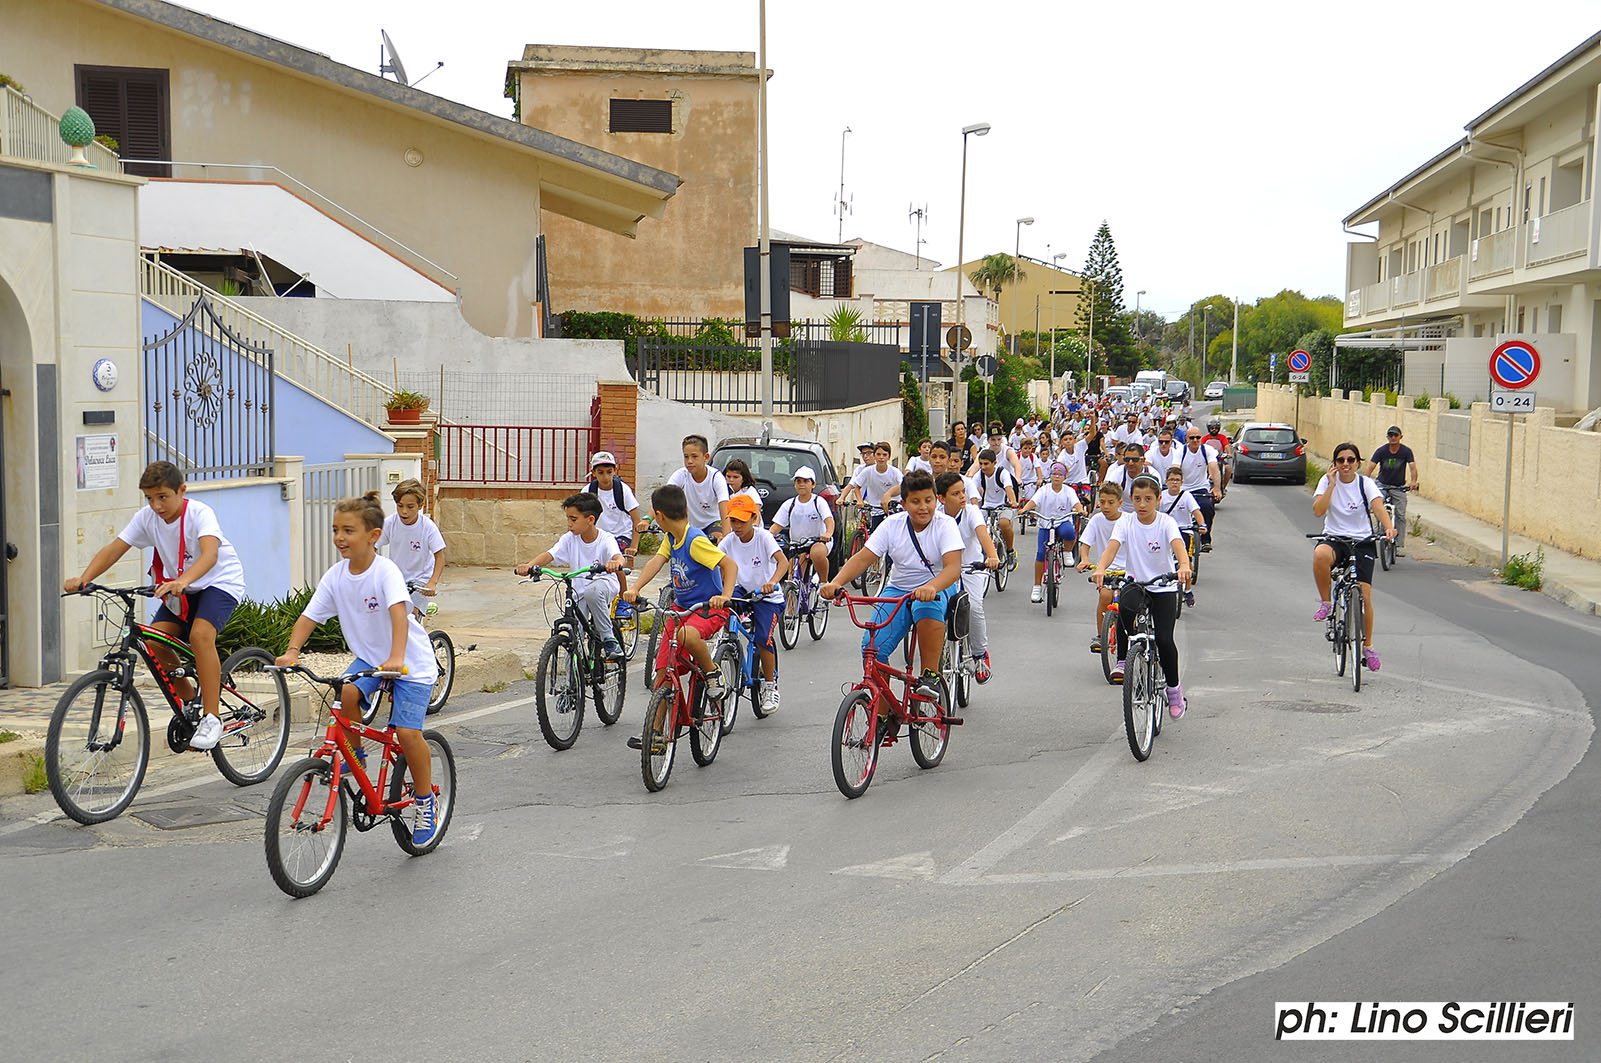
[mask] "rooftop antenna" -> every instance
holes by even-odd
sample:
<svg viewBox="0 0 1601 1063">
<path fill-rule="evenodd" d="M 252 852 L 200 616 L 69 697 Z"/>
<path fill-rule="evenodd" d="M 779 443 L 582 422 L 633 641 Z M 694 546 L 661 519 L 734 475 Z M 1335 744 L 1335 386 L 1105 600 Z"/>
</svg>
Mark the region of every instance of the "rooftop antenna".
<svg viewBox="0 0 1601 1063">
<path fill-rule="evenodd" d="M 920 247 L 926 240 L 921 237 L 921 229 L 928 216 L 928 207 L 925 203 L 924 207 L 918 208 L 909 205 L 908 217 L 910 221 L 915 218 L 916 230 L 916 236 L 914 244 L 914 270 L 920 270 Z"/>
<path fill-rule="evenodd" d="M 444 61 L 438 61 L 435 67 L 414 83 L 409 78 L 403 63 L 393 42 L 385 30 L 381 29 L 381 47 L 379 72 L 381 77 L 385 74 L 392 74 L 398 84 L 415 87 L 444 65 Z"/>
<path fill-rule="evenodd" d="M 845 195 L 845 137 L 853 131 L 847 125 L 843 130 L 841 136 L 841 155 L 840 184 L 836 204 L 839 221 L 838 241 L 843 242 L 843 227 L 845 215 L 852 211 L 853 195 L 849 201 Z"/>
</svg>

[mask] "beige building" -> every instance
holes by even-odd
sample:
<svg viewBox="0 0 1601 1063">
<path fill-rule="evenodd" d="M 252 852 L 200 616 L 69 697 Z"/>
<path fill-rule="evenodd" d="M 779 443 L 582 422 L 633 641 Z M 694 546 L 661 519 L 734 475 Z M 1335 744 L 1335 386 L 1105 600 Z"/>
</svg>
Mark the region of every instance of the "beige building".
<svg viewBox="0 0 1601 1063">
<path fill-rule="evenodd" d="M 757 147 L 758 74 L 753 53 L 528 45 L 522 59 L 508 65 L 508 93 L 517 100 L 521 122 L 682 177 L 684 184 L 664 222 L 630 233 L 602 233 L 555 215 L 544 220 L 555 310 L 618 311 L 664 318 L 739 317 L 743 312 L 743 247 L 755 244 L 758 224 Z"/>
<path fill-rule="evenodd" d="M 1601 106 L 1601 33 L 1588 39 L 1465 126 L 1466 135 L 1345 217 L 1345 228 L 1377 224 L 1377 236 L 1347 247 L 1345 324 L 1359 332 L 1339 338 L 1341 347 L 1397 347 L 1407 351 L 1405 390 L 1413 394 L 1451 392 L 1464 401 L 1489 397 L 1488 361 L 1495 345 L 1515 336 L 1532 344 L 1541 354 L 1542 368 L 1535 387 L 1539 402 L 1567 413 L 1601 407 L 1601 215 L 1593 209 L 1597 192 L 1596 125 Z"/>
<path fill-rule="evenodd" d="M 1059 330 L 1074 329 L 1082 278 L 1076 273 L 1025 255 L 1020 257 L 1024 275 L 1019 283 L 1003 286 L 997 298 L 993 291 L 987 292 L 995 301 L 1000 334 L 1006 335 L 1014 331 L 1021 332 L 1032 332 L 1035 327 L 1036 303 L 1039 310 L 1040 331 L 1048 332 L 1054 323 Z M 984 263 L 981 257 L 961 266 L 963 276 L 969 277 Z"/>
<path fill-rule="evenodd" d="M 39 106 L 58 114 L 75 103 L 86 107 L 102 132 L 117 137 L 123 158 L 159 161 L 126 168 L 143 176 L 279 183 L 459 295 L 464 316 L 478 330 L 493 336 L 533 335 L 538 294 L 537 245 L 543 218 L 562 221 L 562 240 L 615 238 L 619 243 L 661 217 L 681 182 L 674 174 L 579 143 L 545 129 L 481 112 L 333 61 L 318 53 L 158 0 L 0 0 L 0 70 L 22 83 Z"/>
</svg>

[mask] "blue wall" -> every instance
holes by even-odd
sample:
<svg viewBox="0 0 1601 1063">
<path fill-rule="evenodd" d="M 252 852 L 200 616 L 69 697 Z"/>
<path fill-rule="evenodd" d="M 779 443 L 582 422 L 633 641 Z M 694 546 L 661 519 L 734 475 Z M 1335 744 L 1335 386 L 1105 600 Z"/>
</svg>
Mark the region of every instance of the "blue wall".
<svg viewBox="0 0 1601 1063">
<path fill-rule="evenodd" d="M 282 598 L 291 588 L 289 527 L 291 506 L 301 505 L 298 489 L 294 501 L 283 501 L 280 485 L 274 481 L 209 490 L 200 485 L 191 485 L 190 496 L 209 505 L 216 513 L 220 528 L 237 553 L 245 571 L 247 596 L 262 601 Z"/>
</svg>

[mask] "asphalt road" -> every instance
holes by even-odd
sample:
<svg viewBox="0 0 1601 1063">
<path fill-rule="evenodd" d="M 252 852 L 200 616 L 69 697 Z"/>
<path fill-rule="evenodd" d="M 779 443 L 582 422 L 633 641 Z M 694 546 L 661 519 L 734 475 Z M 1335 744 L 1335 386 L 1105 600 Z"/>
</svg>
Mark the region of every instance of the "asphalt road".
<svg viewBox="0 0 1601 1063">
<path fill-rule="evenodd" d="M 1313 1045 L 1274 1044 L 1272 1002 L 1285 999 L 1572 998 L 1593 1015 L 1596 866 L 1582 814 L 1595 808 L 1591 715 L 1579 690 L 1593 690 L 1596 625 L 1543 604 L 1461 585 L 1465 571 L 1408 562 L 1377 593 L 1384 668 L 1357 695 L 1336 675 L 1312 611 L 1304 531 L 1312 526 L 1304 492 L 1255 486 L 1232 491 L 1179 636 L 1190 713 L 1166 726 L 1148 763 L 1134 763 L 1122 734 L 1119 697 L 1088 652 L 1090 588 L 1070 581 L 1067 612 L 1047 620 L 1020 578 L 989 602 L 997 676 L 977 694 L 942 766 L 920 772 L 903 743 L 887 750 L 868 794 L 846 802 L 831 782 L 827 741 L 841 690 L 859 671 L 854 632 L 837 613 L 824 640 L 784 656 L 784 708 L 767 722 L 743 718 L 712 766 L 697 770 L 684 751 L 665 792 L 647 795 L 625 736 L 638 730 L 644 698 L 637 684 L 618 728 L 588 722 L 575 748 L 559 755 L 543 745 L 525 687 L 462 698 L 441 718 L 459 757 L 461 797 L 447 841 L 429 858 L 405 859 L 384 830 L 353 836 L 333 882 L 315 898 L 290 902 L 269 880 L 261 848 L 262 788 L 238 791 L 219 781 L 141 798 L 123 819 L 95 830 L 29 820 L 49 799 L 6 804 L 0 839 L 7 1056 L 176 1060 L 316 1058 L 541 1059 L 1027 1060 L 1324 1058 Z M 230 821 L 160 830 L 139 814 L 204 817 L 222 806 Z M 1428 1058 L 1548 1058 L 1435 1045 Z M 1392 1043 L 1339 1047 L 1364 1059 L 1412 1058 Z M 1569 1044 L 1549 1058 L 1592 1058 Z"/>
</svg>

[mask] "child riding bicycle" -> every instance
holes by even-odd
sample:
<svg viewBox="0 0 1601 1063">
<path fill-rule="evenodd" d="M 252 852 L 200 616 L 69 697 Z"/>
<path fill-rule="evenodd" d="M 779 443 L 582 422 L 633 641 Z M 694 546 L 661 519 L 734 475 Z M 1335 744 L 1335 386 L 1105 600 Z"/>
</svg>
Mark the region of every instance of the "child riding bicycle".
<svg viewBox="0 0 1601 1063">
<path fill-rule="evenodd" d="M 574 572 L 599 564 L 605 567 L 605 573 L 574 581 L 579 608 L 601 639 L 606 655 L 613 660 L 624 658 L 623 650 L 615 635 L 611 618 L 612 603 L 618 592 L 618 575 L 626 562 L 621 549 L 613 535 L 599 529 L 596 522 L 602 516 L 602 504 L 596 496 L 587 492 L 578 492 L 563 500 L 568 529 L 553 547 L 513 570 L 522 577 L 555 562 Z"/>
</svg>

